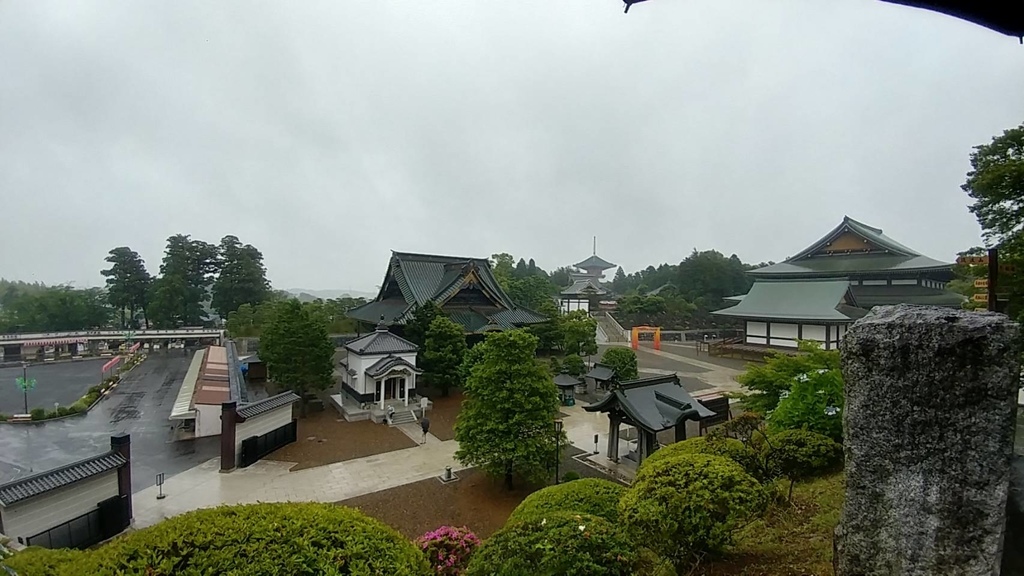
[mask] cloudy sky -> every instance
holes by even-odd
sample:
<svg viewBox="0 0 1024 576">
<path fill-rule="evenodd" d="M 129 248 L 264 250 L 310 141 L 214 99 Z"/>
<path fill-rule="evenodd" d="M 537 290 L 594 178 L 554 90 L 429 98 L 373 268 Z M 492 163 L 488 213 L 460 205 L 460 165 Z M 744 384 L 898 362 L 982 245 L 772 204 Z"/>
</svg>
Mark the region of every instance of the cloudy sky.
<svg viewBox="0 0 1024 576">
<path fill-rule="evenodd" d="M 781 260 L 823 235 L 847 213 L 938 259 L 979 243 L 979 229 L 960 190 L 972 146 L 1024 121 L 1024 50 L 1016 40 L 943 15 L 867 0 L 651 0 L 624 14 L 617 0 L 345 0 L 286 2 L 0 1 L 0 210 L 7 240 L 0 251 L 0 277 L 97 285 L 105 253 L 114 246 L 129 245 L 156 271 L 167 236 L 182 232 L 212 242 L 229 233 L 262 249 L 275 287 L 372 289 L 380 282 L 390 249 L 478 256 L 505 251 L 552 269 L 587 257 L 596 234 L 599 254 L 629 270 L 683 259 L 694 247 L 738 254 L 745 261 Z"/>
</svg>

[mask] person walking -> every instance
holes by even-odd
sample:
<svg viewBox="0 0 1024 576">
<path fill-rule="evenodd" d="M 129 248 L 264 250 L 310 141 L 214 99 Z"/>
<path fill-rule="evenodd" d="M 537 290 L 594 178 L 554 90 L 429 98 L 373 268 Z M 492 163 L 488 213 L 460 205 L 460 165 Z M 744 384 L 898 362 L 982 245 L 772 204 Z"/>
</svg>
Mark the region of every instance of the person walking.
<svg viewBox="0 0 1024 576">
<path fill-rule="evenodd" d="M 386 414 L 387 412 L 387 420 L 390 426 L 393 422 L 393 418 L 395 410 L 393 406 L 388 404 Z"/>
<path fill-rule="evenodd" d="M 421 445 L 426 443 L 427 435 L 429 431 L 430 423 L 429 419 L 425 416 L 421 419 L 422 439 Z"/>
</svg>

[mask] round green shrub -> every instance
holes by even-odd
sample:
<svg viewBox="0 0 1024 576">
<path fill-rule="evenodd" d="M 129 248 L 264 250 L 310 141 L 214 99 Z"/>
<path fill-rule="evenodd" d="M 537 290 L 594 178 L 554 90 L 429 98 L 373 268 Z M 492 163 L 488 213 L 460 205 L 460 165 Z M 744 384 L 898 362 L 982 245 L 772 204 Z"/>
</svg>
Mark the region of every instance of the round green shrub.
<svg viewBox="0 0 1024 576">
<path fill-rule="evenodd" d="M 605 576 L 645 574 L 641 569 L 642 561 L 637 546 L 611 523 L 596 516 L 566 512 L 553 512 L 542 517 L 536 516 L 521 520 L 512 520 L 488 539 L 474 554 L 466 572 L 467 576 L 519 575 Z"/>
<path fill-rule="evenodd" d="M 644 459 L 643 465 L 674 457 L 680 454 L 702 454 L 726 457 L 747 469 L 748 463 L 752 456 L 749 449 L 740 441 L 736 439 L 717 436 L 700 436 L 663 446 Z"/>
<path fill-rule="evenodd" d="M 843 454 L 842 446 L 827 436 L 810 431 L 792 429 L 773 434 L 768 438 L 771 446 L 767 454 L 773 468 L 790 480 L 789 495 L 791 499 L 793 485 L 796 481 L 811 478 L 833 470 L 841 465 Z"/>
<path fill-rule="evenodd" d="M 622 497 L 618 511 L 623 524 L 636 540 L 647 543 L 654 551 L 681 567 L 687 565 L 697 554 L 719 552 L 732 542 L 733 532 L 748 519 L 762 512 L 767 501 L 766 490 L 736 462 L 721 456 L 685 453 L 646 462 L 640 467 L 635 481 Z"/>
<path fill-rule="evenodd" d="M 569 482 L 577 480 L 581 478 L 580 474 L 574 471 L 567 471 L 562 477 L 562 482 Z"/>
<path fill-rule="evenodd" d="M 599 517 L 613 523 L 618 522 L 618 503 L 626 489 L 623 485 L 603 479 L 588 478 L 562 484 L 546 487 L 531 494 L 520 503 L 510 515 L 509 522 L 516 521 L 557 512 L 585 513 Z"/>
<path fill-rule="evenodd" d="M 189 512 L 120 538 L 87 554 L 69 575 L 136 574 L 151 576 L 195 576 L 211 574 L 328 574 L 422 576 L 430 575 L 430 568 L 421 551 L 390 527 L 353 509 L 319 503 L 271 503 L 220 507 Z"/>
<path fill-rule="evenodd" d="M 37 407 L 38 408 L 33 408 L 30 412 L 31 420 L 42 420 L 46 418 L 47 414 L 45 409 Z"/>
<path fill-rule="evenodd" d="M 66 573 L 74 564 L 82 559 L 84 553 L 77 550 L 65 549 L 48 549 L 33 546 L 16 553 L 10 557 L 3 560 L 4 564 L 13 570 L 20 576 L 60 576 Z"/>
<path fill-rule="evenodd" d="M 562 371 L 570 375 L 578 377 L 583 375 L 586 371 L 586 364 L 584 360 L 581 356 L 574 354 L 568 354 L 562 362 Z"/>
<path fill-rule="evenodd" d="M 638 363 L 636 354 L 631 348 L 617 347 L 612 347 L 607 350 L 602 357 L 601 363 L 614 368 L 616 378 L 621 381 L 635 380 L 638 376 Z"/>
</svg>

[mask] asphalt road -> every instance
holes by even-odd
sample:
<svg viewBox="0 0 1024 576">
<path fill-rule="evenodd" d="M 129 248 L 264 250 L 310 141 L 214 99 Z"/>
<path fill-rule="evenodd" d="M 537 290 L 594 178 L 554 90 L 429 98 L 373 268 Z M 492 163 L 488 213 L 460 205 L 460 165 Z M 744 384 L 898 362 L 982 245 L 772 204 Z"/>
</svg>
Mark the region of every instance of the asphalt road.
<svg viewBox="0 0 1024 576">
<path fill-rule="evenodd" d="M 60 466 L 107 451 L 111 434 L 129 433 L 131 437 L 133 488 L 135 492 L 155 484 L 155 473 L 162 472 L 169 477 L 217 456 L 219 452 L 219 436 L 171 443 L 171 425 L 168 419 L 181 383 L 191 361 L 192 351 L 174 350 L 152 352 L 146 360 L 125 376 L 121 383 L 88 414 L 35 424 L 0 424 L 0 483 Z"/>
<path fill-rule="evenodd" d="M 101 367 L 110 358 L 97 358 L 78 361 L 70 361 L 30 365 L 27 370 L 28 378 L 36 380 L 36 387 L 28 392 L 29 410 L 38 407 L 52 410 L 56 401 L 62 406 L 69 406 L 83 396 L 90 387 L 101 384 Z M 0 368 L 0 413 L 9 415 L 24 412 L 24 399 L 22 393 L 15 383 L 16 378 L 22 377 L 23 371 L 21 367 Z"/>
</svg>

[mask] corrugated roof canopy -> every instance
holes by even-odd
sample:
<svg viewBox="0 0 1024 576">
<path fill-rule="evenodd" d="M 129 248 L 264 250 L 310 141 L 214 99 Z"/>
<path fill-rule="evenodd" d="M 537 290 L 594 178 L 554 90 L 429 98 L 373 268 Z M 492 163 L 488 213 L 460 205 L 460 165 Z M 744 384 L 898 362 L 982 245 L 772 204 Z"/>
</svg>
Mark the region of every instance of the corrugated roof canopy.
<svg viewBox="0 0 1024 576">
<path fill-rule="evenodd" d="M 126 464 L 127 460 L 119 453 L 112 451 L 51 470 L 39 473 L 0 485 L 0 505 L 9 506 L 13 504 L 74 483 L 81 480 L 116 469 Z"/>
</svg>

